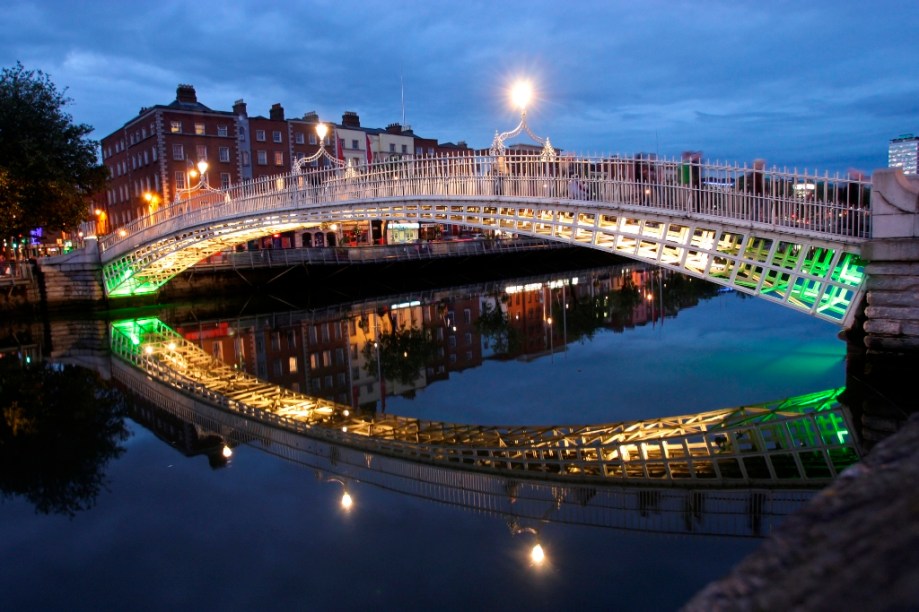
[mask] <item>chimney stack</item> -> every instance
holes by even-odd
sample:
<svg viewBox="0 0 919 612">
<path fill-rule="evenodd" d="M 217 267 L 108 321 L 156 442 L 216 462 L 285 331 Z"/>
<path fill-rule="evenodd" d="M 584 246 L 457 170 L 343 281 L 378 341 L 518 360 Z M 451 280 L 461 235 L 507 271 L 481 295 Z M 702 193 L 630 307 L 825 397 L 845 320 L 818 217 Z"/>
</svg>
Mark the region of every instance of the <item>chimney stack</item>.
<svg viewBox="0 0 919 612">
<path fill-rule="evenodd" d="M 360 128 L 360 121 L 359 117 L 357 113 L 353 111 L 345 111 L 342 117 L 342 126 L 349 128 Z"/>
<path fill-rule="evenodd" d="M 196 92 L 194 86 L 189 84 L 179 84 L 177 88 L 176 100 L 181 103 L 189 103 L 193 104 L 197 102 Z"/>
</svg>

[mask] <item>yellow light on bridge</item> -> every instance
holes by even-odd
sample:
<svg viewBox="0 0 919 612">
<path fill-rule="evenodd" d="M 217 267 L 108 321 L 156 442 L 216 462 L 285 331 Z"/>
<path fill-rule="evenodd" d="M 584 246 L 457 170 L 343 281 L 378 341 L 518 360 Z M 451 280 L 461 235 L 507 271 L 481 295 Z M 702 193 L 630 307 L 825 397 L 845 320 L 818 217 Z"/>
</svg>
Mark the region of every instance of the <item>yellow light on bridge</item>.
<svg viewBox="0 0 919 612">
<path fill-rule="evenodd" d="M 521 110 L 524 111 L 529 103 L 532 96 L 532 88 L 529 81 L 519 81 L 512 86 L 511 95 L 511 99 L 515 107 L 517 107 Z"/>
<path fill-rule="evenodd" d="M 328 127 L 326 124 L 319 122 L 315 129 L 321 143 L 323 143 L 328 133 Z"/>
<path fill-rule="evenodd" d="M 232 449 L 227 445 L 224 445 L 222 452 L 223 457 L 228 459 L 232 457 L 233 453 Z"/>
<path fill-rule="evenodd" d="M 533 565 L 540 566 L 544 564 L 546 559 L 544 550 L 540 544 L 536 543 L 532 548 L 530 554 L 530 559 Z"/>
<path fill-rule="evenodd" d="M 340 503 L 341 507 L 346 511 L 350 511 L 353 505 L 353 500 L 350 494 L 346 490 L 342 495 Z"/>
</svg>

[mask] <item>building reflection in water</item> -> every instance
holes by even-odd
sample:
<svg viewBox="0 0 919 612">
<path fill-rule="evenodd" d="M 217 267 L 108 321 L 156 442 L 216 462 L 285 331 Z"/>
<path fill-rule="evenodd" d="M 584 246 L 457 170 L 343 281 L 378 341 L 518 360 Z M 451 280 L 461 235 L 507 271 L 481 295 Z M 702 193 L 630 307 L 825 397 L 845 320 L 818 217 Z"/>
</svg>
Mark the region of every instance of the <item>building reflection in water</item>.
<svg viewBox="0 0 919 612">
<path fill-rule="evenodd" d="M 660 325 L 679 311 L 717 293 L 717 287 L 660 269 L 627 264 L 549 276 L 425 292 L 331 308 L 248 316 L 194 323 L 170 322 L 176 331 L 225 363 L 289 389 L 368 411 L 385 410 L 385 397 L 395 395 L 410 397 L 425 387 L 458 372 L 480 366 L 485 359 L 526 361 L 566 351 L 567 346 L 605 329 L 617 332 L 644 325 Z"/>
<path fill-rule="evenodd" d="M 191 457 L 205 453 L 209 459 L 222 457 L 223 451 L 243 444 L 310 470 L 321 484 L 330 486 L 340 513 L 353 513 L 361 487 L 377 487 L 396 493 L 493 516 L 507 523 L 511 547 L 523 546 L 518 552 L 521 563 L 538 569 L 560 561 L 551 557 L 553 535 L 553 524 L 577 525 L 636 532 L 746 538 L 762 537 L 787 516 L 802 507 L 817 491 L 803 488 L 760 487 L 746 490 L 733 485 L 719 490 L 716 482 L 702 489 L 673 486 L 634 486 L 560 483 L 556 481 L 468 471 L 448 466 L 422 464 L 313 439 L 189 400 L 185 407 L 166 391 L 136 398 L 135 418 L 147 428 L 157 427 L 157 437 Z M 132 375 L 129 366 L 117 365 L 113 371 L 116 380 L 125 380 Z"/>
</svg>

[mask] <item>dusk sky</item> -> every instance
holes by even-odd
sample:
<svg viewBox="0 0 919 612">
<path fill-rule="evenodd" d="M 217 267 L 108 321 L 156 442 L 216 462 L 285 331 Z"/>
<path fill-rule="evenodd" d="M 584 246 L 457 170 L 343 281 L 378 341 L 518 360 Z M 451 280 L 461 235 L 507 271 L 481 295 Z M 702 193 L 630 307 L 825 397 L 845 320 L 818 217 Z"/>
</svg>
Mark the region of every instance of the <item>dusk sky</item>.
<svg viewBox="0 0 919 612">
<path fill-rule="evenodd" d="M 530 128 L 562 149 L 582 154 L 654 152 L 669 157 L 688 149 L 701 150 L 706 159 L 744 162 L 763 157 L 772 165 L 845 172 L 849 167 L 869 172 L 887 165 L 887 141 L 902 134 L 919 132 L 919 4 L 916 0 L 702 1 L 441 1 L 433 0 L 257 2 L 200 0 L 191 2 L 21 0 L 4 9 L 4 34 L 0 42 L 0 66 L 43 70 L 74 102 L 66 108 L 76 121 L 94 126 L 97 141 L 123 125 L 143 107 L 173 102 L 178 83 L 194 84 L 200 102 L 216 110 L 230 110 L 235 100 L 244 99 L 250 114 L 267 116 L 272 103 L 281 103 L 289 119 L 315 110 L 323 121 L 340 122 L 343 111 L 357 111 L 364 127 L 381 127 L 404 120 L 420 136 L 487 148 L 495 132 L 512 129 L 519 119 L 506 94 L 516 77 L 530 78 L 537 95 L 527 114 Z"/>
</svg>

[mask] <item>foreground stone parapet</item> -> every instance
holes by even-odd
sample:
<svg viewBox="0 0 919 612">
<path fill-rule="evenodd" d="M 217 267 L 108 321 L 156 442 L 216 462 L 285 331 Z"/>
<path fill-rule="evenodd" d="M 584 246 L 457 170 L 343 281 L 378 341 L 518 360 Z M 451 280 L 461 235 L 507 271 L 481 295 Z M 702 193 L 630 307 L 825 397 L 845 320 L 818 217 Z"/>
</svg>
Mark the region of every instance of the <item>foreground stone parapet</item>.
<svg viewBox="0 0 919 612">
<path fill-rule="evenodd" d="M 862 462 L 851 467 L 801 511 L 791 517 L 755 552 L 736 566 L 728 576 L 706 587 L 683 608 L 687 611 L 748 610 L 914 610 L 919 608 L 919 491 L 914 484 L 919 481 L 919 415 L 914 415 L 900 431 L 879 443 Z"/>
</svg>

